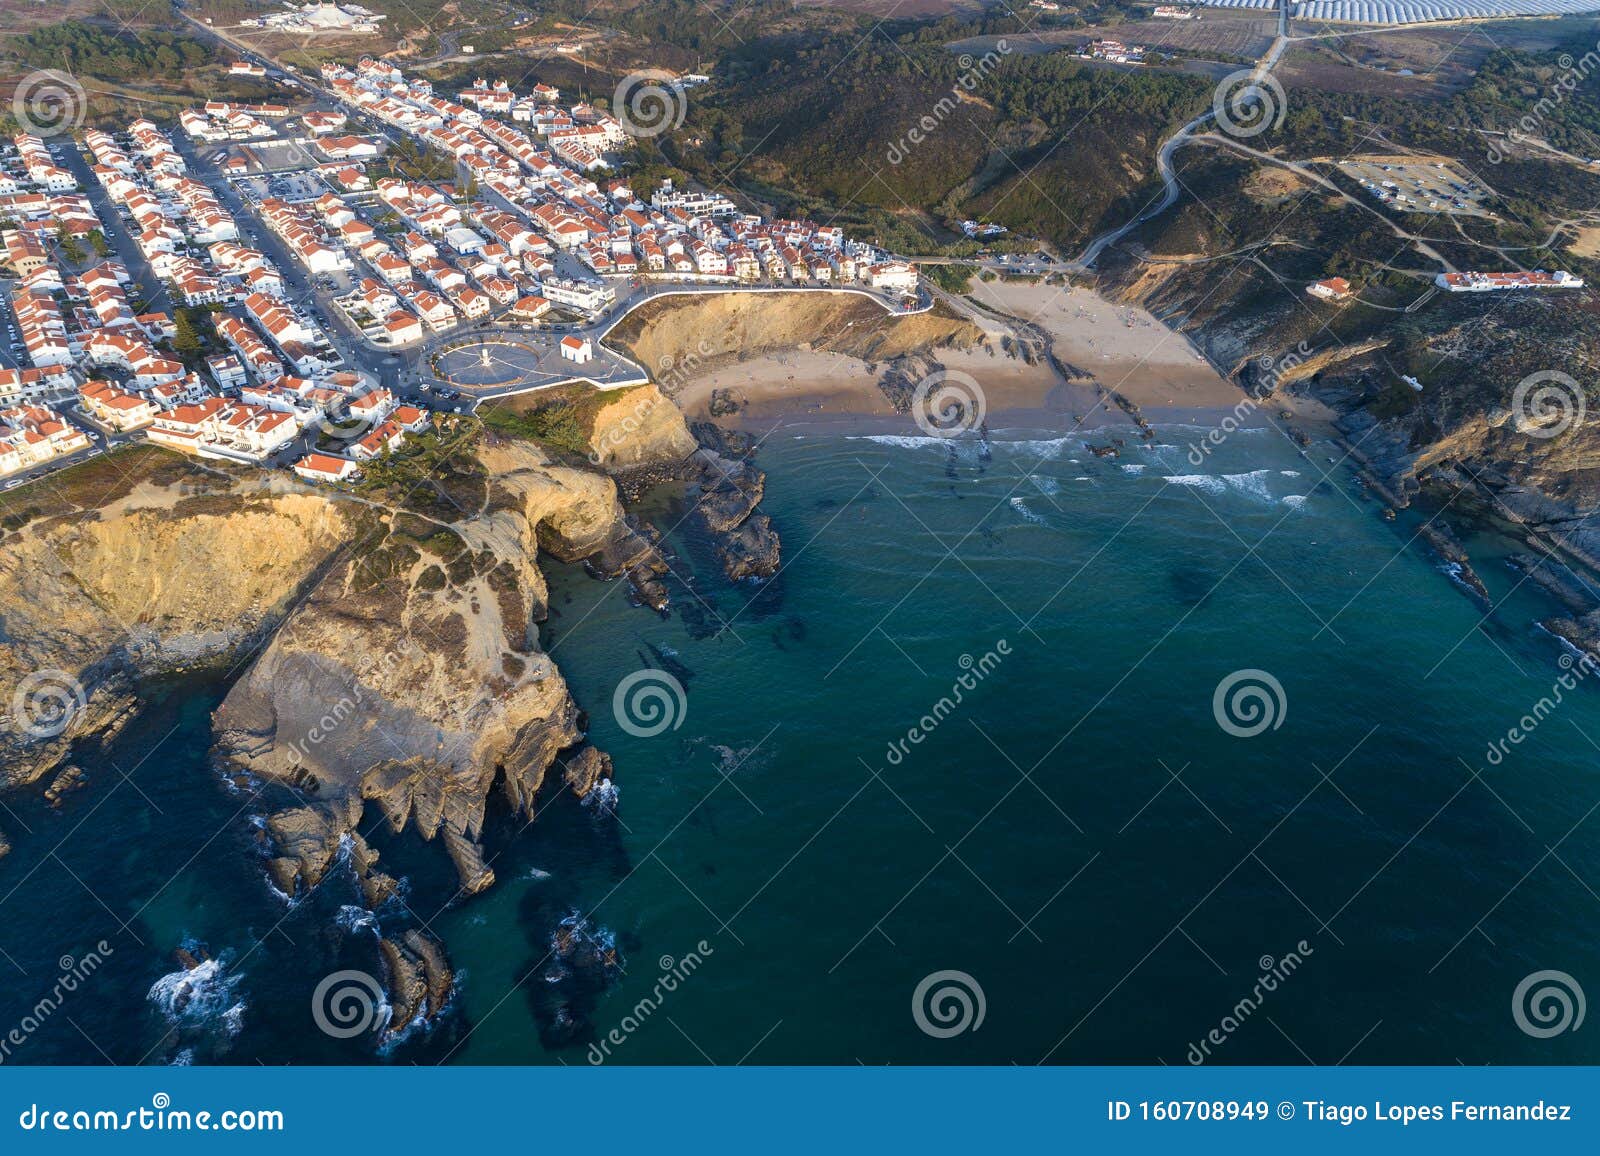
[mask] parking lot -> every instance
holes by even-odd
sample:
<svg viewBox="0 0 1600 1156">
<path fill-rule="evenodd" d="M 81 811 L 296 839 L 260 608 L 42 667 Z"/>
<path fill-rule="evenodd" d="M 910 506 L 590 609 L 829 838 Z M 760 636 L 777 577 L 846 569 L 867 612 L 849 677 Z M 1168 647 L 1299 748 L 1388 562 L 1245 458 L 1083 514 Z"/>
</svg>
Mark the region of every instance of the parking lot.
<svg viewBox="0 0 1600 1156">
<path fill-rule="evenodd" d="M 1395 211 L 1451 214 L 1467 216 L 1495 216 L 1486 206 L 1493 193 L 1474 178 L 1465 175 L 1448 162 L 1412 157 L 1360 157 L 1337 162 L 1340 170 L 1358 182 L 1367 194 Z"/>
</svg>

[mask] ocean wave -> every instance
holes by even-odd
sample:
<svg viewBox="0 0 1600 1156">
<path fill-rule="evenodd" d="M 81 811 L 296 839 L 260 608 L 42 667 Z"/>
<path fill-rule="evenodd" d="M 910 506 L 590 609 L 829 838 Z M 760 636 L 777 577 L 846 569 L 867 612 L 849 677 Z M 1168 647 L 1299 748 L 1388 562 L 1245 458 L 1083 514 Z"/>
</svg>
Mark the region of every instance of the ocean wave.
<svg viewBox="0 0 1600 1156">
<path fill-rule="evenodd" d="M 1302 509 L 1309 496 L 1310 495 L 1288 495 L 1280 499 L 1281 504 L 1288 506 L 1294 509 Z"/>
<path fill-rule="evenodd" d="M 980 455 L 986 446 L 991 453 L 1003 451 L 1045 459 L 1060 458 L 1068 447 L 1081 444 L 1081 439 L 1075 436 L 1065 436 L 1044 439 L 1030 438 L 1008 440 L 993 434 L 987 438 L 968 436 L 945 438 L 922 435 L 882 434 L 846 435 L 845 441 L 860 440 L 894 448 L 907 449 L 923 449 L 934 448 L 955 452 L 963 457 Z"/>
<path fill-rule="evenodd" d="M 1265 502 L 1273 502 L 1273 497 L 1267 486 L 1266 480 L 1273 471 L 1266 469 L 1258 469 L 1243 473 L 1222 475 L 1224 482 L 1233 488 Z"/>
<path fill-rule="evenodd" d="M 915 449 L 947 445 L 947 440 L 928 436 L 874 434 L 870 435 L 847 435 L 845 441 L 863 440 L 876 444 L 905 449 Z"/>
<path fill-rule="evenodd" d="M 1126 474 L 1136 476 L 1142 474 L 1147 468 L 1146 464 L 1134 463 L 1122 463 L 1119 468 Z"/>
<path fill-rule="evenodd" d="M 174 1031 L 173 1035 L 191 1052 L 197 1037 L 221 1050 L 242 1030 L 246 1003 L 237 993 L 244 975 L 229 972 L 225 955 L 201 960 L 160 977 L 147 991 L 147 1000 Z"/>
<path fill-rule="evenodd" d="M 1045 519 L 1040 515 L 1029 508 L 1021 497 L 1011 497 L 1007 503 L 1028 522 L 1041 525 L 1045 523 Z"/>
<path fill-rule="evenodd" d="M 377 934 L 377 919 L 372 913 L 357 905 L 342 905 L 336 915 L 335 923 L 348 933 L 356 933 L 366 930 L 370 930 Z"/>
<path fill-rule="evenodd" d="M 597 819 L 615 814 L 620 798 L 620 790 L 611 779 L 605 778 L 598 783 L 582 798 L 581 805 L 591 810 Z"/>
<path fill-rule="evenodd" d="M 1051 496 L 1060 492 L 1059 484 L 1055 479 L 1030 473 L 1029 478 L 1040 493 L 1046 496 Z"/>
<path fill-rule="evenodd" d="M 1161 475 L 1163 481 L 1170 484 L 1184 485 L 1214 494 L 1220 494 L 1229 491 L 1245 495 L 1263 503 L 1272 503 L 1276 501 L 1269 488 L 1267 480 L 1275 471 L 1263 468 L 1245 472 L 1215 475 L 1207 474 L 1185 474 Z"/>
</svg>

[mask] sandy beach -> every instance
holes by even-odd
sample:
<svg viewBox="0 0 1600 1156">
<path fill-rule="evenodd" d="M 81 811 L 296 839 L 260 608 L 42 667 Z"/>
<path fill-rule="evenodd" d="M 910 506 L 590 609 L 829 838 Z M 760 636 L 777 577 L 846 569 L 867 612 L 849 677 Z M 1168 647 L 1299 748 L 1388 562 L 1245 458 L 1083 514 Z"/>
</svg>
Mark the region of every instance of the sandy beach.
<svg viewBox="0 0 1600 1156">
<path fill-rule="evenodd" d="M 951 375 L 964 375 L 979 384 L 990 425 L 1057 429 L 1129 424 L 1125 414 L 1101 395 L 1097 383 L 1140 405 L 1150 420 L 1213 421 L 1243 398 L 1238 388 L 1218 374 L 1184 336 L 1169 329 L 1144 310 L 1115 305 L 1086 288 L 1027 282 L 974 282 L 965 313 L 984 333 L 986 340 L 970 349 L 939 349 L 934 355 Z M 709 418 L 713 394 L 723 390 L 742 407 L 736 416 L 723 414 L 719 420 L 761 431 L 780 423 L 848 424 L 876 431 L 902 429 L 908 419 L 894 410 L 878 383 L 884 368 L 839 353 L 792 349 L 716 366 L 683 384 L 676 398 L 692 418 Z M 1017 335 L 1032 326 L 1048 335 L 1056 358 L 1073 372 L 1066 381 L 1045 358 L 1030 362 L 1015 352 Z"/>
<path fill-rule="evenodd" d="M 1231 407 L 1242 398 L 1238 387 L 1220 375 L 1187 337 L 1165 325 L 1144 309 L 1112 303 L 1088 288 L 1056 284 L 974 280 L 970 297 L 980 308 L 1038 326 L 1052 336 L 1055 356 L 1139 405 L 1181 408 Z"/>
</svg>

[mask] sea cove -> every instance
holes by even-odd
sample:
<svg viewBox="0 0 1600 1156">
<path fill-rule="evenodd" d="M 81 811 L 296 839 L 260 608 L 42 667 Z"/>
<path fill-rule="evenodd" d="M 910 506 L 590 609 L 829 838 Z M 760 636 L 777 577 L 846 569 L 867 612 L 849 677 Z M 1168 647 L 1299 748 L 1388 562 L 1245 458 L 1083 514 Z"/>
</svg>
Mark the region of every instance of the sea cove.
<svg viewBox="0 0 1600 1156">
<path fill-rule="evenodd" d="M 167 687 L 60 806 L 11 796 L 5 907 L 51 917 L 5 921 L 0 946 L 33 980 L 106 937 L 116 952 L 90 979 L 96 1000 L 45 1019 L 26 1046 L 29 1062 L 89 1062 L 151 1062 L 588 1063 L 588 1043 L 622 1032 L 605 1063 L 1185 1062 L 1185 1052 L 1301 940 L 1313 949 L 1208 1063 L 1593 1061 L 1582 1033 L 1536 1042 L 1505 1015 L 1506 994 L 1539 966 L 1579 972 L 1597 962 L 1584 904 L 1567 881 L 1596 862 L 1589 735 L 1600 736 L 1600 708 L 1586 685 L 1496 766 L 1482 754 L 1562 672 L 1563 644 L 1534 625 L 1556 609 L 1501 560 L 1512 548 L 1488 531 L 1469 542 L 1492 614 L 1413 538 L 1422 510 L 1388 523 L 1325 438 L 1301 450 L 1271 429 L 1237 431 L 1197 472 L 1183 448 L 1209 426 L 1157 425 L 1155 443 L 1096 458 L 1104 434 L 1006 429 L 998 417 L 986 443 L 791 425 L 765 438 L 766 508 L 785 534 L 784 568 L 765 585 L 727 586 L 669 486 L 641 503 L 674 548 L 669 617 L 629 604 L 626 586 L 553 565 L 543 642 L 615 767 L 615 814 L 554 794 L 532 823 L 492 805 L 483 840 L 499 882 L 480 896 L 452 903 L 454 873 L 436 846 L 362 826 L 456 971 L 445 1011 L 375 1054 L 370 1035 L 339 1039 L 318 1028 L 311 996 L 326 975 L 374 967 L 374 932 L 348 852 L 311 894 L 290 904 L 269 888 L 253 852 L 264 805 L 208 766 L 209 715 L 227 688 L 206 674 Z M 923 1031 L 910 1006 L 921 980 L 960 971 L 981 989 L 982 1029 L 946 1038 Z M 676 723 L 646 737 L 613 707 L 618 685 L 640 670 L 668 671 L 685 690 Z M 1217 714 L 1218 688 L 1239 671 L 1265 672 L 1282 688 L 1264 727 L 1247 714 Z M 216 964 L 175 1001 L 173 948 L 202 944 Z M 615 968 L 563 965 L 551 945 L 562 936 Z M 20 1017 L 40 995 L 23 982 L 6 987 L 4 1019 Z M 930 714 L 938 714 L 937 742 L 897 745 Z M 965 673 L 975 684 L 952 709 L 940 705 Z"/>
</svg>

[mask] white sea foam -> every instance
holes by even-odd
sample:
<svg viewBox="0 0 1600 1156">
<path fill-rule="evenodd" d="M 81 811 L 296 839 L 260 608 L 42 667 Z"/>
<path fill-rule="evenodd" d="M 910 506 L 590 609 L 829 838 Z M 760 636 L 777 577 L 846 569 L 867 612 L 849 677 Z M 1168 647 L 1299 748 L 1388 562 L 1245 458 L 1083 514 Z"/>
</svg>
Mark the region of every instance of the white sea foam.
<svg viewBox="0 0 1600 1156">
<path fill-rule="evenodd" d="M 1042 495 L 1049 496 L 1059 493 L 1060 489 L 1059 483 L 1055 479 L 1030 473 L 1029 477 L 1035 487 Z"/>
<path fill-rule="evenodd" d="M 1044 524 L 1045 519 L 1028 507 L 1021 497 L 1011 497 L 1008 504 L 1015 510 L 1027 521 L 1034 524 Z"/>
<path fill-rule="evenodd" d="M 336 924 L 349 933 L 355 933 L 365 930 L 377 931 L 377 920 L 372 913 L 357 905 L 342 905 L 336 916 Z"/>
<path fill-rule="evenodd" d="M 954 449 L 959 456 L 975 457 L 986 445 L 992 453 L 1004 452 L 1041 459 L 1053 459 L 1061 457 L 1068 448 L 1080 444 L 1081 439 L 1071 436 L 1043 439 L 1028 439 L 1010 440 L 994 437 L 982 439 L 969 435 L 952 438 L 889 434 L 847 435 L 846 440 L 864 440 L 875 444 L 904 449 L 925 449 L 934 448 L 946 452 Z"/>
<path fill-rule="evenodd" d="M 1289 495 L 1280 499 L 1281 503 L 1294 509 L 1302 509 L 1309 495 Z"/>
<path fill-rule="evenodd" d="M 1222 475 L 1224 482 L 1232 488 L 1265 502 L 1271 502 L 1273 498 L 1268 488 L 1266 480 L 1272 471 L 1265 469 L 1257 469 L 1246 473 Z"/>
<path fill-rule="evenodd" d="M 147 992 L 147 999 L 171 1026 L 182 1029 L 203 1030 L 215 1029 L 227 1037 L 236 1036 L 242 1027 L 245 1002 L 235 996 L 243 975 L 229 973 L 222 957 L 201 960 L 194 968 L 181 968 L 156 980 Z"/>
<path fill-rule="evenodd" d="M 1281 470 L 1279 472 L 1280 476 L 1289 477 L 1297 477 L 1301 476 L 1299 471 L 1293 470 Z"/>
<path fill-rule="evenodd" d="M 1127 474 L 1136 476 L 1142 474 L 1147 468 L 1144 464 L 1132 463 L 1125 463 L 1120 465 L 1120 469 Z"/>
<path fill-rule="evenodd" d="M 1268 469 L 1258 469 L 1247 472 L 1215 475 L 1205 474 L 1178 474 L 1161 476 L 1166 483 L 1184 485 L 1213 494 L 1231 492 L 1244 495 L 1263 503 L 1272 503 L 1276 501 L 1268 485 L 1268 478 L 1275 472 Z"/>
<path fill-rule="evenodd" d="M 849 435 L 845 440 L 864 440 L 877 444 L 906 449 L 941 447 L 948 444 L 946 439 L 923 436 L 875 434 L 871 435 Z"/>
</svg>

